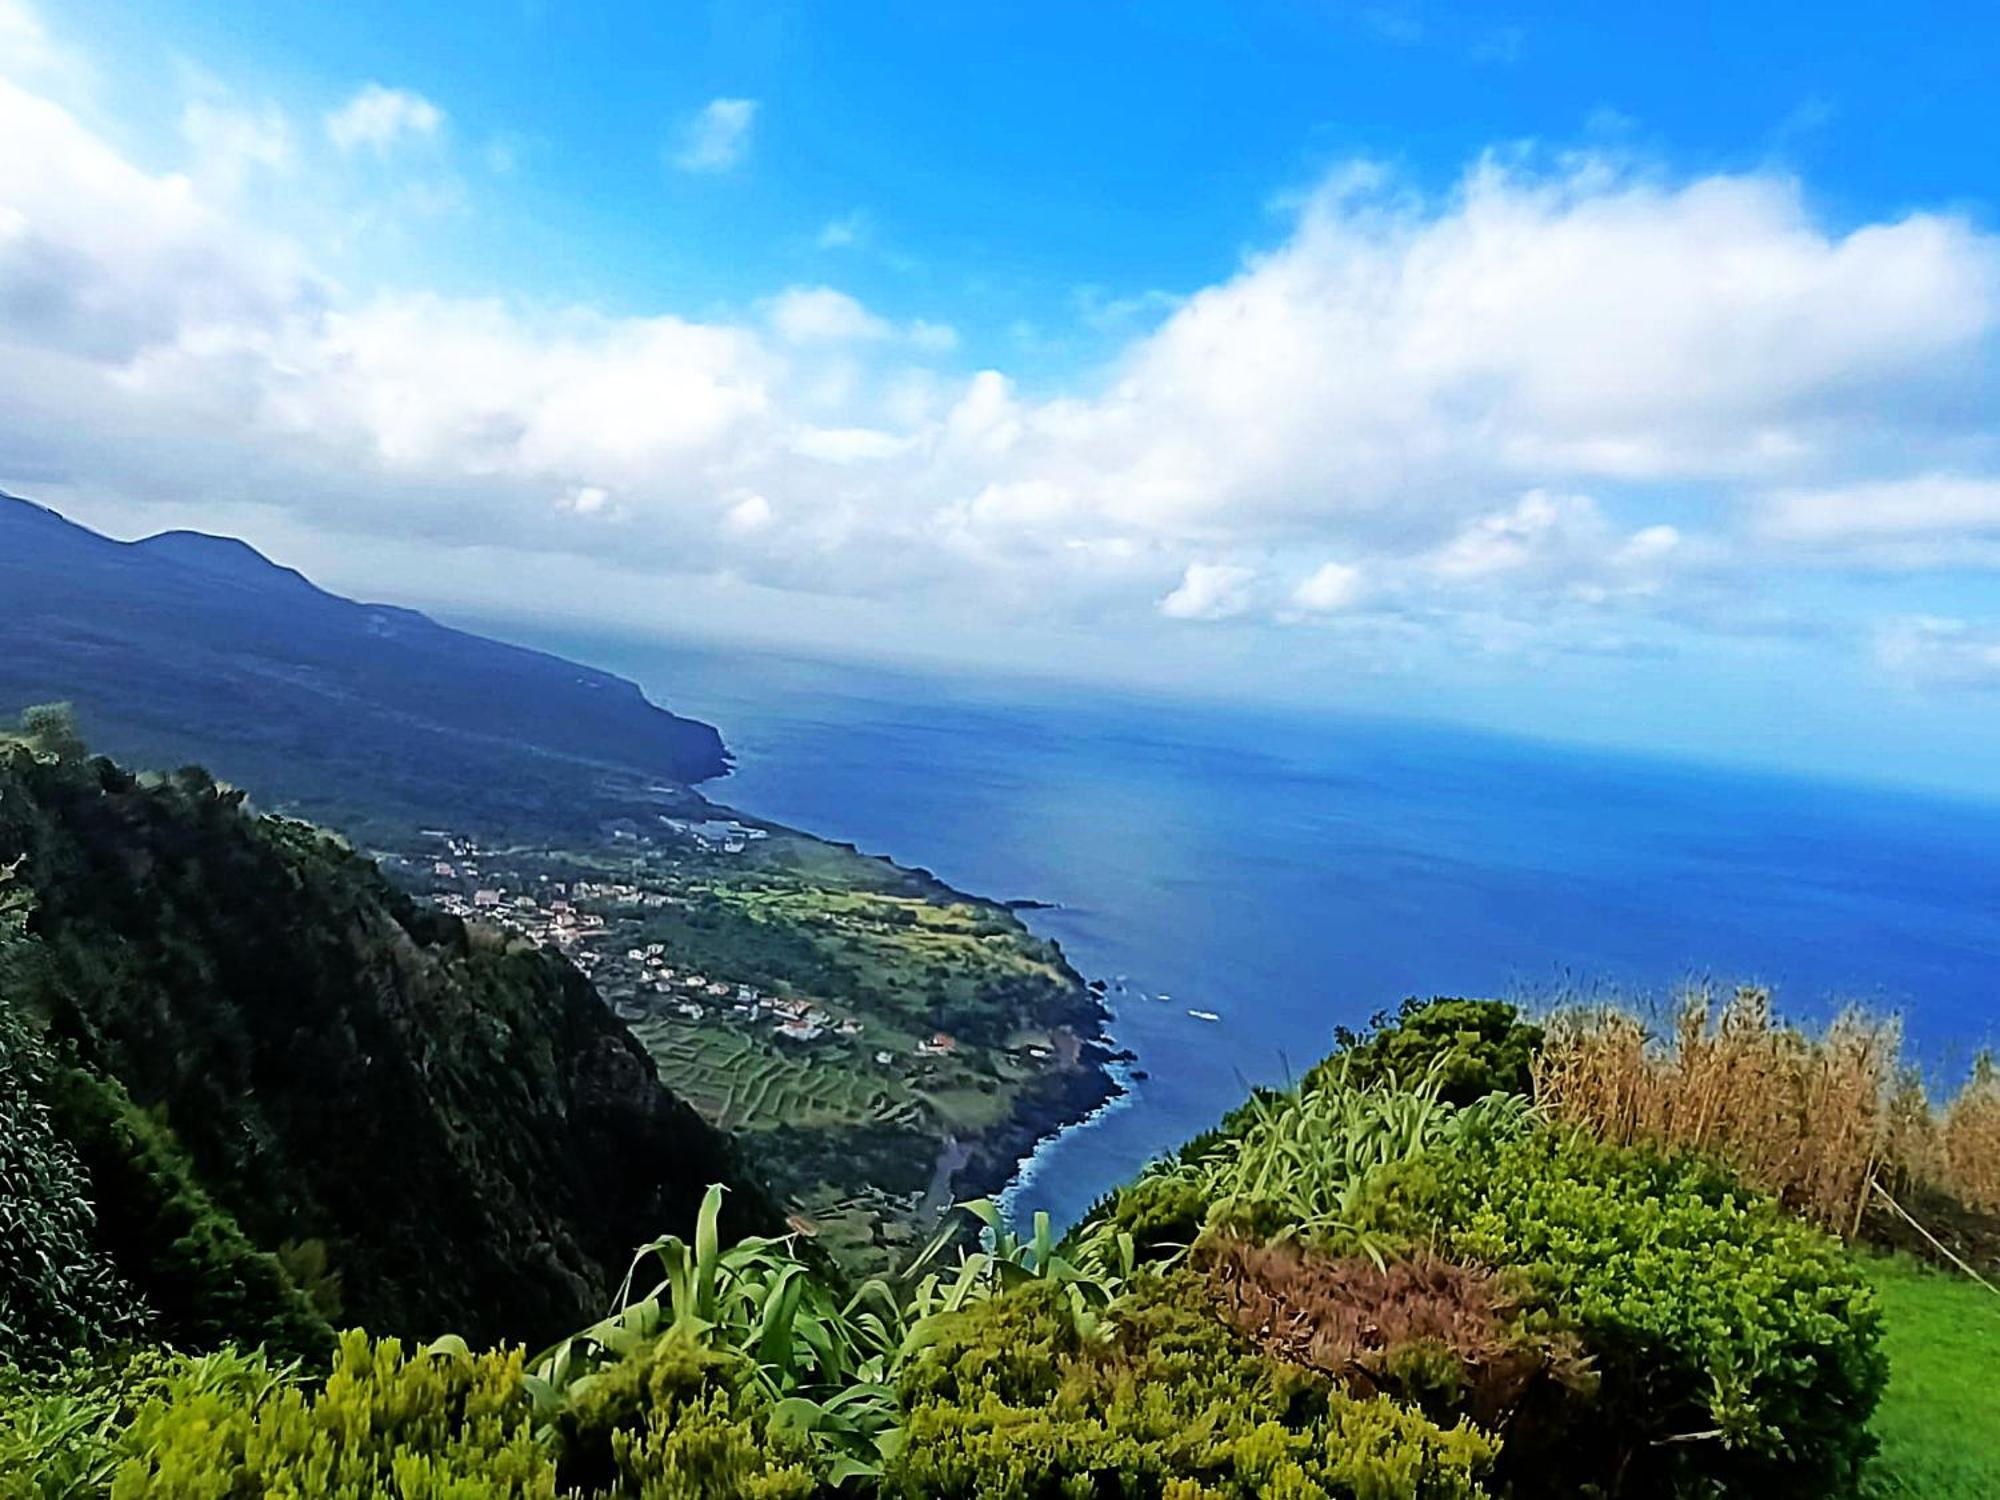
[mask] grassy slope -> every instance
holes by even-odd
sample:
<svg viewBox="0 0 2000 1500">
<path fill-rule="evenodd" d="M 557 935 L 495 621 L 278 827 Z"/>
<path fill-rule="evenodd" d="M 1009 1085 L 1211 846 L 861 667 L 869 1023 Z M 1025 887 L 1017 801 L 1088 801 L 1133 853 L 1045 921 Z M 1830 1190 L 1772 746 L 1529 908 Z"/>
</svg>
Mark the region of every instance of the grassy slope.
<svg viewBox="0 0 2000 1500">
<path fill-rule="evenodd" d="M 1887 1319 L 1886 1347 L 1891 1361 L 1891 1382 L 1876 1417 L 1875 1430 L 1882 1444 L 1865 1489 L 1869 1500 L 1987 1500 L 2000 1495 L 2000 1299 L 1968 1279 L 1937 1273 L 1900 1258 L 1869 1261 L 1869 1271 L 1882 1296 Z"/>
</svg>

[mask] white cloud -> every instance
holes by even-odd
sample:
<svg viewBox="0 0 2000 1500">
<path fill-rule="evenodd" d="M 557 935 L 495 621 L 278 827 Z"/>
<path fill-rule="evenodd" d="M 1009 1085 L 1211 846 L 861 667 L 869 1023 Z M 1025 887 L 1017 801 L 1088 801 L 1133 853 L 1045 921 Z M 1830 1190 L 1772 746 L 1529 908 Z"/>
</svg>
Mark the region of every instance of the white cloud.
<svg viewBox="0 0 2000 1500">
<path fill-rule="evenodd" d="M 1362 570 L 1351 565 L 1330 561 L 1323 564 L 1298 584 L 1292 592 L 1291 601 L 1296 608 L 1311 613 L 1332 613 L 1350 608 L 1366 594 L 1366 582 Z"/>
<path fill-rule="evenodd" d="M 1843 452 L 1903 436 L 1912 393 L 1982 344 L 2000 318 L 2000 251 L 1962 219 L 1921 215 L 1832 237 L 1812 224 L 1792 183 L 1766 178 L 1712 178 L 1669 190 L 1585 164 L 1551 180 L 1484 163 L 1445 206 L 1415 205 L 1365 173 L 1329 184 L 1286 245 L 1191 299 L 1127 354 L 1107 395 L 1083 409 L 1055 402 L 1032 437 L 1032 462 L 1088 464 L 1107 510 L 1160 523 L 1227 515 L 1236 525 L 1307 516 L 1357 523 L 1419 505 L 1446 513 L 1495 484 L 1553 477 L 1626 482 L 1754 477 L 1837 464 Z"/>
<path fill-rule="evenodd" d="M 1877 631 L 1874 656 L 1881 667 L 1910 686 L 1925 687 L 2000 689 L 2000 625 L 1982 624 L 1946 617 L 1918 616 L 1885 622 Z"/>
<path fill-rule="evenodd" d="M 752 493 L 737 500 L 725 510 L 723 522 L 725 529 L 739 535 L 747 535 L 764 530 L 772 523 L 774 513 L 770 504 L 762 495 Z"/>
<path fill-rule="evenodd" d="M 1513 504 L 1476 517 L 1441 547 L 1418 559 L 1420 571 L 1451 590 L 1501 587 L 1521 595 L 1556 593 L 1591 605 L 1655 592 L 1686 549 L 1678 528 L 1653 523 L 1629 534 L 1619 531 L 1592 496 L 1556 494 L 1539 489 L 1528 491 Z"/>
<path fill-rule="evenodd" d="M 422 95 L 404 89 L 387 87 L 371 81 L 339 108 L 327 114 L 324 122 L 327 136 L 336 148 L 345 153 L 365 149 L 382 154 L 410 138 L 435 138 L 446 119 L 442 110 Z"/>
<path fill-rule="evenodd" d="M 1257 577 L 1255 569 L 1235 564 L 1198 562 L 1187 565 L 1179 584 L 1158 602 L 1158 611 L 1168 618 L 1186 620 L 1219 620 L 1242 615 L 1252 607 L 1251 588 Z"/>
<path fill-rule="evenodd" d="M 880 314 L 828 285 L 784 288 L 735 317 L 646 315 L 357 288 L 266 227 L 203 161 L 267 173 L 285 160 L 276 113 L 188 114 L 189 170 L 143 171 L 55 102 L 0 84 L 0 217 L 0 485 L 84 484 L 134 500 L 194 495 L 280 504 L 309 525 L 455 544 L 476 537 L 638 569 L 726 570 L 752 587 L 850 594 L 945 614 L 1119 622 L 1338 613 L 1485 639 L 1533 639 L 1557 609 L 1592 622 L 1575 640 L 1634 640 L 1680 599 L 1667 583 L 1723 567 L 1752 595 L 1771 556 L 1800 559 L 1888 524 L 1938 540 L 1993 535 L 1994 496 L 1980 455 L 2000 445 L 1988 394 L 2000 308 L 2000 245 L 1961 217 L 1922 213 L 1835 233 L 1816 220 L 1795 183 L 1759 174 L 1670 183 L 1583 159 L 1550 173 L 1484 161 L 1446 198 L 1425 202 L 1376 169 L 1337 175 L 1278 245 L 1184 299 L 1150 299 L 1126 321 L 1148 328 L 1089 379 L 1032 393 L 997 368 L 959 377 L 946 323 Z M 357 149 L 408 137 L 402 123 L 353 135 Z"/>
<path fill-rule="evenodd" d="M 0 0 L 0 69 L 16 77 L 72 77 L 81 70 L 75 58 L 55 43 L 36 10 L 22 0 Z"/>
<path fill-rule="evenodd" d="M 769 301 L 766 310 L 770 324 L 781 337 L 793 344 L 834 343 L 885 338 L 892 332 L 888 323 L 871 313 L 854 297 L 830 287 L 791 287 Z"/>
<path fill-rule="evenodd" d="M 569 488 L 555 501 L 558 511 L 580 515 L 594 515 L 605 511 L 610 502 L 609 492 L 600 486 L 588 485 L 576 485 Z"/>
<path fill-rule="evenodd" d="M 208 100 L 193 100 L 182 110 L 180 130 L 194 154 L 194 174 L 226 195 L 237 191 L 253 174 L 285 172 L 294 164 L 294 148 L 290 124 L 282 110 L 271 104 L 250 110 Z"/>
<path fill-rule="evenodd" d="M 910 445 L 911 439 L 889 432 L 865 427 L 813 428 L 801 428 L 792 437 L 790 445 L 794 452 L 827 463 L 847 465 L 887 459 L 906 450 Z"/>
<path fill-rule="evenodd" d="M 868 221 L 862 210 L 855 210 L 843 216 L 830 221 L 823 226 L 816 237 L 816 245 L 822 249 L 831 249 L 852 247 L 861 241 L 867 233 Z"/>
<path fill-rule="evenodd" d="M 740 164 L 748 152 L 760 102 L 753 99 L 724 97 L 710 101 L 683 127 L 669 160 L 681 171 L 697 173 L 725 173 Z"/>
<path fill-rule="evenodd" d="M 1783 490 L 1763 498 L 1757 520 L 1762 534 L 1777 541 L 1813 544 L 1865 543 L 1885 539 L 2000 536 L 2000 479 L 1941 473 L 1931 473 L 1898 480 L 1858 483 L 1827 488 Z"/>
</svg>

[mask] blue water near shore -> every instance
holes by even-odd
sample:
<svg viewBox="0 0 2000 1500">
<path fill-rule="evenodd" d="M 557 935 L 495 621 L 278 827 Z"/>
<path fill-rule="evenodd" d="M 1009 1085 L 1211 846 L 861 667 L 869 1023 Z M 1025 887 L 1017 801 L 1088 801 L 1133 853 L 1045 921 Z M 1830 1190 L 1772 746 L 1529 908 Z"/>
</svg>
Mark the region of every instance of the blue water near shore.
<svg viewBox="0 0 2000 1500">
<path fill-rule="evenodd" d="M 1067 1220 L 1145 1161 L 1210 1124 L 1255 1084 L 1292 1077 L 1325 1052 L 1332 1033 L 1412 994 L 1548 995 L 1563 988 L 1664 996 L 1691 979 L 1769 983 L 1787 1014 L 1822 1017 L 1846 1000 L 1900 1012 L 1927 1067 L 1956 1072 L 2000 1026 L 2000 807 L 1605 755 L 1427 726 L 952 684 L 861 670 L 564 641 L 566 649 L 637 678 L 657 700 L 720 725 L 740 767 L 712 793 L 741 808 L 926 867 L 969 891 L 1059 903 L 1027 920 L 1062 943 L 1081 972 L 1112 981 L 1113 1034 L 1147 1074 L 1116 1107 L 1043 1146 L 1009 1198 L 1017 1215 L 1042 1207 Z"/>
</svg>

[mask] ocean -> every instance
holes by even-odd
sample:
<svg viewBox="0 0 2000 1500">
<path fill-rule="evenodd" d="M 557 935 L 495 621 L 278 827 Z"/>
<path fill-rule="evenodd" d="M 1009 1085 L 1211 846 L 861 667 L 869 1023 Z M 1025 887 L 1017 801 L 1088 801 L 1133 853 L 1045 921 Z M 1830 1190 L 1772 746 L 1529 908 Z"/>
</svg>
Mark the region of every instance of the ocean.
<svg viewBox="0 0 2000 1500">
<path fill-rule="evenodd" d="M 1408 995 L 1456 994 L 1544 999 L 1563 992 L 1663 999 L 1690 981 L 1767 984 L 1784 1014 L 1821 1019 L 1848 1001 L 1902 1013 L 1914 1052 L 1934 1074 L 1957 1076 L 2000 1028 L 2000 807 L 1551 746 L 1433 725 L 1124 698 L 1103 694 L 543 636 L 538 642 L 636 678 L 658 702 L 718 724 L 737 759 L 736 773 L 707 790 L 736 807 L 928 868 L 963 890 L 1055 904 L 1024 915 L 1088 976 L 1108 981 L 1113 1035 L 1144 1074 L 1121 1100 L 1038 1150 L 1006 1197 L 1018 1222 L 1040 1208 L 1065 1223 L 1149 1159 L 1211 1124 L 1253 1085 L 1288 1080 L 1325 1053 L 1336 1025 L 1358 1026 Z"/>
</svg>

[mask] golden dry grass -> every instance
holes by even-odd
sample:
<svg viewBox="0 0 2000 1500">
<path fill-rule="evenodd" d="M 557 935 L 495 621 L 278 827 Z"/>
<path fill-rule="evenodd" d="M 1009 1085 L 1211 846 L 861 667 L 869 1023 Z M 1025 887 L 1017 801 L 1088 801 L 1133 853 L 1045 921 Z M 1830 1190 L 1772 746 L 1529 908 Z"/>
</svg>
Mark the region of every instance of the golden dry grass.
<svg viewBox="0 0 2000 1500">
<path fill-rule="evenodd" d="M 1779 1197 L 1788 1208 L 1846 1237 L 1857 1233 L 1876 1183 L 1923 1182 L 1975 1207 L 2000 1211 L 2000 1077 L 1984 1062 L 1958 1097 L 1942 1110 L 1932 1105 L 1916 1072 L 1902 1064 L 1900 1024 L 1852 1009 L 1814 1037 L 1777 1021 L 1766 990 L 1742 986 L 1724 999 L 1705 987 L 1690 992 L 1655 1025 L 1612 1006 L 1563 1010 L 1551 1017 L 1535 1075 L 1536 1099 L 1558 1119 L 1582 1125 L 1614 1143 L 1651 1142 L 1713 1154 Z"/>
</svg>

